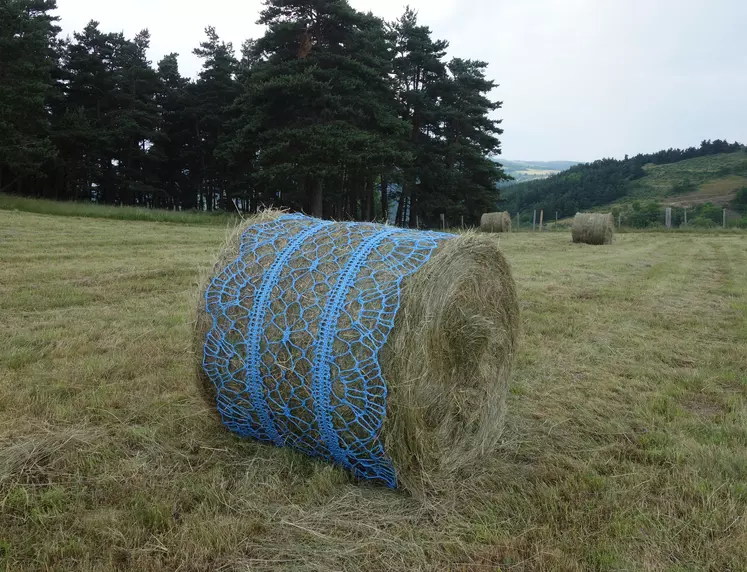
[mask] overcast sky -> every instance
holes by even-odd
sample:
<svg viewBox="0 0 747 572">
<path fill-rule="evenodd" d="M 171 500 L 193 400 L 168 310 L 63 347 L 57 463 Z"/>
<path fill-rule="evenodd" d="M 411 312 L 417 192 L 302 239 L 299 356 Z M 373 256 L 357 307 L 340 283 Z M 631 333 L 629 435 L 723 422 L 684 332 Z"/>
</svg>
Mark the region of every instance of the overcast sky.
<svg viewBox="0 0 747 572">
<path fill-rule="evenodd" d="M 410 0 L 410 5 L 419 11 L 421 23 L 430 26 L 436 38 L 450 41 L 450 55 L 488 61 L 490 76 L 501 85 L 492 96 L 505 104 L 498 116 L 504 120 L 503 155 L 506 159 L 590 161 L 599 158 L 696 145 L 703 139 L 747 140 L 747 0 Z M 233 42 L 237 52 L 244 39 L 262 35 L 262 28 L 256 25 L 262 0 L 129 0 L 121 3 L 98 0 L 57 0 L 64 35 L 71 34 L 93 19 L 99 21 L 103 31 L 122 31 L 129 37 L 146 27 L 152 34 L 151 58 L 155 63 L 166 53 L 179 52 L 182 74 L 196 76 L 200 63 L 190 52 L 202 41 L 204 26 L 215 25 L 222 39 Z M 351 0 L 352 6 L 390 20 L 402 14 L 406 0 Z"/>
</svg>

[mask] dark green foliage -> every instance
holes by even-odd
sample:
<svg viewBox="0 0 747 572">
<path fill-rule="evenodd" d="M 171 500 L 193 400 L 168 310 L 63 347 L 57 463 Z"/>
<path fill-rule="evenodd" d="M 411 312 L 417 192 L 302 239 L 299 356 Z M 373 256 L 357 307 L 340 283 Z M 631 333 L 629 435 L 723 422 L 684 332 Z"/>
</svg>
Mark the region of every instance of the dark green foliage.
<svg viewBox="0 0 747 572">
<path fill-rule="evenodd" d="M 635 228 L 642 228 L 663 223 L 664 219 L 662 215 L 663 211 L 661 207 L 655 202 L 651 201 L 643 203 L 637 201 L 633 201 L 631 211 L 626 218 L 626 223 Z"/>
<path fill-rule="evenodd" d="M 543 209 L 547 212 L 559 211 L 561 217 L 573 216 L 576 212 L 613 202 L 627 195 L 630 183 L 644 177 L 646 173 L 643 167 L 650 164 L 661 165 L 677 162 L 698 157 L 738 151 L 744 147 L 740 144 L 717 140 L 702 142 L 699 148 L 694 147 L 684 150 L 672 149 L 648 155 L 640 155 L 622 160 L 604 159 L 591 163 L 578 165 L 564 172 L 547 179 L 514 185 L 504 190 L 502 203 L 504 207 L 513 211 L 530 211 L 534 209 Z M 684 193 L 696 190 L 694 183 L 687 181 L 681 181 L 672 191 L 676 193 Z"/>
<path fill-rule="evenodd" d="M 743 187 L 738 190 L 734 199 L 731 204 L 732 208 L 737 211 L 741 213 L 747 214 L 747 187 Z"/>
<path fill-rule="evenodd" d="M 6 0 L 0 15 L 0 186 L 16 194 L 100 203 L 191 210 L 254 212 L 263 205 L 290 208 L 319 216 L 365 220 L 388 220 L 391 205 L 398 201 L 400 225 L 438 225 L 442 213 L 451 221 L 475 222 L 498 201 L 497 183 L 507 179 L 500 165 L 488 158 L 500 154 L 500 122 L 489 117 L 502 106 L 487 97 L 496 84 L 486 77 L 486 63 L 461 59 L 445 62 L 446 42 L 434 40 L 411 9 L 391 25 L 352 8 L 346 0 L 266 0 L 259 22 L 267 27 L 262 38 L 245 41 L 238 60 L 231 44 L 221 41 L 214 27 L 207 27 L 205 40 L 194 52 L 204 63 L 196 81 L 180 76 L 176 53 L 165 56 L 154 70 L 146 55 L 151 40 L 147 29 L 131 39 L 120 33 L 104 33 L 93 20 L 69 41 L 58 41 L 54 0 Z"/>
<path fill-rule="evenodd" d="M 60 30 L 56 23 L 58 19 L 48 13 L 56 8 L 56 0 L 4 0 L 0 8 L 0 190 L 25 191 L 24 182 L 36 180 L 40 168 L 55 158 L 56 151 L 50 139 L 50 118 L 46 106 L 54 87 L 53 72 L 56 65 L 56 37 Z"/>
<path fill-rule="evenodd" d="M 723 208 L 712 204 L 713 203 L 706 203 L 696 209 L 696 215 L 705 219 L 711 220 L 715 224 L 721 224 L 723 220 Z"/>
<path fill-rule="evenodd" d="M 396 219 L 398 224 L 414 226 L 418 218 L 433 226 L 443 212 L 450 221 L 460 220 L 462 215 L 468 224 L 478 224 L 480 216 L 485 212 L 494 210 L 498 198 L 497 183 L 508 179 L 501 167 L 487 157 L 500 153 L 500 122 L 489 119 L 489 113 L 500 109 L 501 104 L 488 99 L 487 94 L 495 87 L 495 83 L 485 78 L 485 62 L 455 59 L 446 65 L 443 61 L 448 44 L 442 41 L 433 41 L 429 27 L 418 25 L 416 13 L 408 8 L 402 17 L 390 26 L 395 39 L 394 70 L 400 117 L 408 123 L 410 133 L 408 145 L 413 161 L 405 165 L 399 181 L 402 185 Z"/>
<path fill-rule="evenodd" d="M 151 37 L 147 31 L 140 32 L 132 41 L 121 35 L 100 32 L 97 22 L 90 22 L 63 51 L 63 83 L 60 87 L 61 94 L 56 103 L 54 139 L 60 152 L 60 160 L 56 170 L 56 179 L 66 191 L 66 198 L 89 199 L 105 203 L 154 206 L 162 204 L 159 182 L 155 176 L 154 162 L 149 150 L 156 135 L 159 118 L 155 97 L 160 87 L 157 75 L 145 57 Z"/>
<path fill-rule="evenodd" d="M 685 194 L 695 192 L 698 188 L 697 184 L 689 180 L 684 180 L 674 185 L 673 186 L 671 192 L 676 195 L 681 194 Z"/>
<path fill-rule="evenodd" d="M 158 75 L 160 87 L 156 100 L 159 110 L 159 127 L 154 138 L 151 154 L 156 165 L 156 176 L 160 183 L 162 192 L 176 204 L 188 208 L 197 208 L 197 190 L 196 177 L 189 174 L 198 172 L 199 156 L 197 122 L 194 112 L 190 107 L 189 81 L 180 75 L 177 58 L 177 54 L 169 54 L 158 63 Z"/>
<path fill-rule="evenodd" d="M 251 45 L 246 54 L 247 64 L 241 79 L 245 90 L 239 102 L 242 129 L 235 144 L 235 150 L 259 149 L 256 182 L 264 199 L 310 212 L 314 215 L 374 219 L 373 181 L 381 171 L 390 171 L 402 160 L 405 125 L 398 119 L 391 94 L 389 75 L 391 65 L 386 34 L 381 20 L 354 11 L 345 1 L 295 2 L 273 1 L 267 3 L 259 21 L 269 27 L 265 36 Z"/>
<path fill-rule="evenodd" d="M 231 176 L 229 162 L 222 148 L 233 136 L 231 123 L 232 107 L 240 92 L 236 77 L 238 66 L 232 44 L 221 42 L 214 28 L 208 27 L 206 31 L 207 39 L 193 52 L 203 60 L 203 66 L 196 83 L 189 86 L 187 108 L 195 120 L 195 130 L 197 137 L 197 162 L 195 169 L 202 192 L 197 206 L 211 211 L 216 209 L 231 210 L 229 190 L 233 190 L 230 180 Z"/>
<path fill-rule="evenodd" d="M 698 228 L 713 228 L 715 225 L 714 221 L 709 218 L 705 216 L 698 216 L 690 223 L 693 227 Z"/>
<path fill-rule="evenodd" d="M 665 225 L 666 208 L 654 201 L 634 201 L 629 205 L 622 207 L 616 207 L 612 209 L 613 214 L 616 224 L 620 216 L 623 226 L 640 229 Z M 704 228 L 723 225 L 723 208 L 710 203 L 687 208 L 688 226 Z M 678 228 L 685 225 L 685 208 L 672 208 L 672 228 Z"/>
</svg>

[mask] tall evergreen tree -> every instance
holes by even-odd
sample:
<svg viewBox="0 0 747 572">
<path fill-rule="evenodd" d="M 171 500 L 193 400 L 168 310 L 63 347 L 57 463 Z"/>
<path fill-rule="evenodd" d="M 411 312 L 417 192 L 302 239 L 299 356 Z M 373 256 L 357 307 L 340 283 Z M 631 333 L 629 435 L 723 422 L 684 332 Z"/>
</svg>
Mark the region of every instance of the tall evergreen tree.
<svg viewBox="0 0 747 572">
<path fill-rule="evenodd" d="M 197 166 L 198 162 L 196 116 L 190 111 L 188 103 L 189 97 L 190 81 L 180 75 L 177 54 L 172 53 L 164 57 L 158 64 L 158 75 L 160 86 L 156 99 L 159 111 L 159 123 L 151 153 L 155 166 L 157 178 L 164 193 L 171 200 L 173 208 L 197 208 L 198 185 L 193 174 L 198 170 Z"/>
<path fill-rule="evenodd" d="M 440 107 L 439 92 L 447 76 L 446 66 L 443 61 L 448 47 L 448 42 L 433 40 L 429 27 L 418 25 L 417 12 L 408 7 L 402 17 L 390 26 L 395 37 L 394 71 L 396 79 L 396 91 L 401 117 L 409 123 L 409 145 L 414 160 L 403 170 L 402 190 L 397 216 L 397 224 L 415 226 L 421 210 L 418 203 L 422 200 L 427 200 L 424 195 L 428 190 L 438 186 L 444 175 L 442 162 L 438 158 L 443 152 L 443 143 L 440 138 L 443 120 Z"/>
<path fill-rule="evenodd" d="M 85 180 L 76 179 L 77 188 L 72 194 L 78 198 L 89 196 L 100 202 L 153 205 L 161 203 L 156 200 L 155 176 L 148 155 L 158 121 L 158 110 L 155 98 L 159 88 L 158 77 L 147 60 L 146 51 L 149 46 L 149 33 L 143 30 L 134 40 L 128 40 L 121 34 L 108 34 L 100 31 L 97 22 L 90 22 L 81 33 L 76 33 L 66 52 L 64 86 L 65 94 L 64 113 L 56 133 L 56 139 L 70 171 L 74 174 L 84 172 Z"/>
<path fill-rule="evenodd" d="M 117 165 L 116 174 L 117 202 L 155 206 L 169 206 L 169 200 L 156 185 L 155 165 L 149 153 L 155 137 L 159 116 L 156 98 L 161 86 L 156 72 L 152 68 L 146 53 L 150 43 L 150 33 L 145 29 L 132 40 L 127 40 L 120 35 L 116 36 L 116 44 L 112 63 L 115 85 L 110 134 L 113 139 L 112 159 Z"/>
<path fill-rule="evenodd" d="M 251 138 L 258 148 L 259 187 L 276 193 L 272 199 L 320 216 L 374 218 L 374 176 L 383 168 L 395 164 L 401 151 L 396 144 L 404 129 L 394 110 L 389 82 L 389 54 L 383 23 L 372 16 L 355 12 L 345 0 L 268 0 L 259 22 L 268 26 L 267 33 L 253 44 L 251 72 L 245 76 L 245 94 L 241 101 L 242 122 L 252 127 L 242 134 L 244 145 Z"/>
<path fill-rule="evenodd" d="M 500 127 L 489 115 L 500 107 L 486 97 L 494 85 L 485 78 L 485 63 L 458 60 L 445 65 L 446 42 L 436 41 L 410 8 L 390 27 L 374 16 L 355 11 L 346 0 L 266 0 L 259 21 L 267 27 L 263 37 L 243 44 L 241 61 L 237 61 L 231 44 L 221 41 L 214 28 L 206 28 L 207 38 L 194 52 L 204 62 L 196 82 L 181 77 L 175 53 L 165 57 L 154 71 L 147 57 L 151 37 L 145 30 L 130 40 L 120 33 L 104 33 L 93 20 L 69 41 L 58 41 L 54 0 L 6 0 L 0 12 L 0 188 L 10 179 L 14 192 L 47 192 L 51 197 L 156 207 L 255 210 L 262 204 L 287 207 L 320 216 L 361 220 L 388 219 L 390 199 L 399 199 L 399 224 L 432 223 L 439 213 L 474 217 L 496 199 L 494 185 L 503 172 L 486 157 L 499 151 Z M 705 142 L 697 152 L 716 152 L 729 146 L 723 141 Z"/>
<path fill-rule="evenodd" d="M 189 109 L 196 119 L 196 131 L 198 148 L 198 162 L 197 166 L 203 203 L 207 209 L 212 210 L 223 207 L 227 211 L 230 207 L 230 194 L 233 189 L 230 180 L 230 164 L 225 154 L 221 152 L 222 147 L 233 137 L 231 133 L 233 105 L 239 94 L 240 88 L 236 78 L 238 64 L 232 44 L 221 41 L 215 29 L 209 26 L 206 30 L 207 39 L 193 52 L 204 61 L 197 83 L 190 85 Z"/>
<path fill-rule="evenodd" d="M 116 86 L 111 67 L 114 51 L 114 36 L 100 31 L 97 22 L 92 21 L 80 32 L 74 34 L 73 41 L 66 45 L 63 55 L 63 70 L 61 86 L 63 96 L 56 112 L 54 139 L 59 150 L 66 179 L 65 184 L 68 198 L 80 200 L 86 199 L 107 202 L 107 186 L 104 180 L 104 173 L 110 174 L 112 169 L 110 153 L 112 145 L 107 123 L 105 118 L 111 106 L 110 100 Z"/>
<path fill-rule="evenodd" d="M 55 39 L 60 30 L 56 23 L 58 19 L 48 13 L 56 9 L 56 0 L 5 0 L 0 8 L 0 190 L 12 187 L 18 192 L 23 192 L 25 180 L 36 176 L 42 166 L 54 159 L 55 151 L 50 138 L 50 117 L 46 105 L 54 86 L 52 72 L 55 66 Z"/>
<path fill-rule="evenodd" d="M 491 157 L 501 153 L 498 136 L 503 133 L 499 122 L 491 118 L 491 114 L 501 108 L 502 103 L 491 101 L 487 96 L 496 86 L 494 82 L 486 79 L 485 72 L 487 66 L 486 62 L 458 59 L 452 59 L 448 66 L 450 76 L 442 88 L 441 108 L 444 117 L 445 163 L 448 184 L 440 185 L 440 212 L 450 213 L 451 221 L 462 215 L 473 224 L 477 223 L 481 214 L 493 210 L 499 198 L 498 184 L 507 178 L 501 167 Z"/>
</svg>

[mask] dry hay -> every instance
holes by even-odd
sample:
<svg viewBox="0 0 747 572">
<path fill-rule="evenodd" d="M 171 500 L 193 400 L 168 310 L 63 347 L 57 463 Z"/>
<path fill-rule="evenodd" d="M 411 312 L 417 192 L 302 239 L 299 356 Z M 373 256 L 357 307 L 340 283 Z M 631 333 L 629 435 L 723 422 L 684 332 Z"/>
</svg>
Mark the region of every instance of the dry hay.
<svg viewBox="0 0 747 572">
<path fill-rule="evenodd" d="M 396 470 L 400 487 L 417 495 L 455 486 L 457 475 L 479 470 L 479 458 L 494 452 L 502 435 L 506 397 L 514 360 L 519 328 L 519 309 L 515 286 L 509 266 L 495 241 L 483 238 L 474 233 L 466 233 L 441 244 L 419 271 L 403 281 L 401 305 L 395 319 L 395 325 L 378 357 L 388 389 L 387 413 L 380 439 Z M 276 218 L 279 213 L 267 213 L 247 221 L 232 233 L 216 261 L 213 276 L 238 256 L 241 235 L 248 226 Z M 196 353 L 201 359 L 206 336 L 213 323 L 206 310 L 204 295 L 210 276 L 206 276 L 201 286 L 194 342 Z M 202 393 L 214 409 L 216 404 L 216 389 L 199 366 Z M 307 383 L 299 372 L 294 378 L 300 383 Z M 249 271 L 262 274 L 264 268 L 260 266 Z"/>
<path fill-rule="evenodd" d="M 496 212 L 494 213 L 487 213 L 482 216 L 480 228 L 481 232 L 490 233 L 495 233 L 512 232 L 512 221 L 509 212 Z"/>
<path fill-rule="evenodd" d="M 612 214 L 578 213 L 575 218 L 572 230 L 573 243 L 582 243 L 594 245 L 605 245 L 612 244 L 614 239 L 614 219 Z"/>
</svg>

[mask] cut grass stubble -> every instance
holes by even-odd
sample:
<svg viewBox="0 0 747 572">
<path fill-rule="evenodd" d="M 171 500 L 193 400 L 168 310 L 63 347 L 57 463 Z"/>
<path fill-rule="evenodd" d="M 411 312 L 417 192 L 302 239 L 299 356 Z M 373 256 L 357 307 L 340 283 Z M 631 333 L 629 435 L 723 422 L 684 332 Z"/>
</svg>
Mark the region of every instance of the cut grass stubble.
<svg viewBox="0 0 747 572">
<path fill-rule="evenodd" d="M 477 474 L 463 478 L 454 491 L 425 503 L 381 488 L 354 484 L 345 472 L 290 452 L 236 439 L 221 428 L 195 388 L 190 322 L 199 269 L 209 266 L 225 235 L 221 228 L 78 219 L 0 211 L 0 569 L 19 570 L 385 570 L 744 570 L 747 559 L 747 463 L 744 452 L 747 442 L 747 240 L 744 234 L 621 234 L 609 249 L 573 247 L 564 233 L 502 235 L 500 244 L 514 270 L 522 309 L 523 332 L 503 441 Z"/>
</svg>

